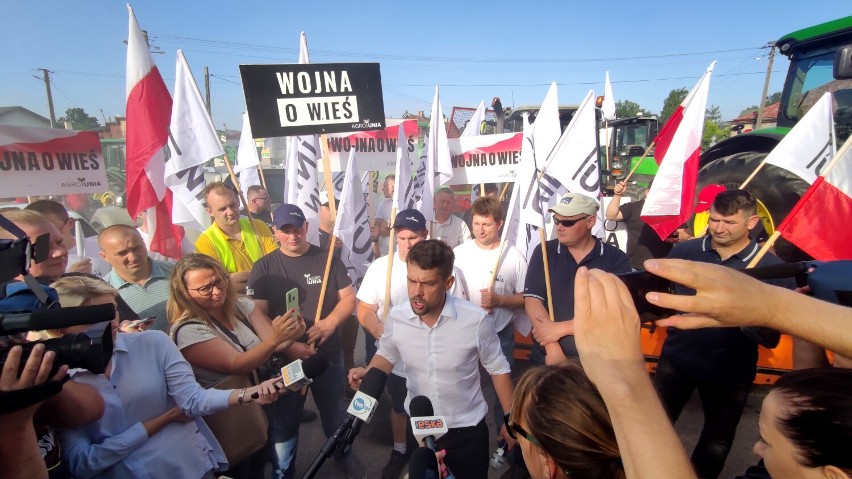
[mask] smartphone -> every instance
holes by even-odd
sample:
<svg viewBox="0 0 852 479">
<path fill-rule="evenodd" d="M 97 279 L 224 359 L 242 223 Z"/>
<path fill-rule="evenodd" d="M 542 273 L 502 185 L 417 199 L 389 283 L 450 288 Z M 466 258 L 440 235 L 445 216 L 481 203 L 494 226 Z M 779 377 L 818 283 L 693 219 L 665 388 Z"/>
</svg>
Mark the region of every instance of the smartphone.
<svg viewBox="0 0 852 479">
<path fill-rule="evenodd" d="M 142 325 L 151 326 L 149 325 L 153 324 L 156 318 L 154 317 L 148 317 L 141 319 L 132 321 L 126 325 L 127 328 L 136 328 Z"/>
<path fill-rule="evenodd" d="M 659 292 L 673 294 L 675 293 L 674 285 L 671 281 L 642 270 L 619 274 L 615 275 L 624 282 L 630 292 L 641 322 L 651 322 L 680 313 L 674 310 L 657 306 L 648 302 L 645 295 L 650 292 Z"/>
<path fill-rule="evenodd" d="M 293 288 L 285 293 L 285 311 L 288 311 L 292 309 L 296 310 L 297 314 L 300 314 L 298 288 Z"/>
</svg>

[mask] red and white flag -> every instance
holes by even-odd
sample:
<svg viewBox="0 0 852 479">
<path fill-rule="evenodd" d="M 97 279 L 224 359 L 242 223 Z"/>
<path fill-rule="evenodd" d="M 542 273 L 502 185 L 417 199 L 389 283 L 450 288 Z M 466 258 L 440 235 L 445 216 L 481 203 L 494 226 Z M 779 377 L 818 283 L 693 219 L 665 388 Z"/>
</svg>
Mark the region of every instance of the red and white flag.
<svg viewBox="0 0 852 479">
<path fill-rule="evenodd" d="M 660 238 L 665 239 L 688 219 L 692 213 L 695 197 L 699 159 L 710 80 L 715 63 L 713 62 L 677 109 L 658 135 L 655 157 L 660 163 L 660 167 L 645 202 L 641 215 L 642 219 L 657 233 Z M 663 153 L 656 155 L 662 149 Z"/>
<path fill-rule="evenodd" d="M 137 22 L 132 9 L 128 4 L 129 19 L 128 48 L 126 71 L 126 139 L 127 211 L 134 218 L 144 211 L 148 211 L 149 234 L 151 238 L 150 250 L 172 258 L 181 258 L 180 245 L 184 235 L 183 228 L 172 223 L 172 194 L 165 184 L 165 150 L 167 146 L 172 105 L 171 96 L 149 52 L 149 47 Z"/>
<path fill-rule="evenodd" d="M 821 261 L 852 260 L 852 249 L 849 244 L 849 239 L 852 235 L 852 223 L 848 222 L 852 215 L 852 138 L 849 138 L 822 175 L 818 177 L 783 221 L 777 230 L 782 236 L 816 259 Z"/>
</svg>

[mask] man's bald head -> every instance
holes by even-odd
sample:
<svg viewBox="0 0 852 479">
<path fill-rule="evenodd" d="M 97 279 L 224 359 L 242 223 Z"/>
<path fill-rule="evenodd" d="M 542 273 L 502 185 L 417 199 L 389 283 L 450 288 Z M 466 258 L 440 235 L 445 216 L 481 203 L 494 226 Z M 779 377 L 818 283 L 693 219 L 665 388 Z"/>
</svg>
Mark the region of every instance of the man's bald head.
<svg viewBox="0 0 852 479">
<path fill-rule="evenodd" d="M 119 224 L 108 227 L 101 231 L 98 237 L 98 242 L 100 250 L 100 256 L 111 265 L 118 276 L 127 281 L 135 282 L 148 279 L 151 274 L 152 267 L 144 241 L 138 231 L 133 227 Z"/>
<path fill-rule="evenodd" d="M 123 238 L 129 236 L 138 236 L 141 240 L 141 236 L 136 228 L 128 225 L 120 224 L 115 224 L 105 228 L 98 234 L 98 241 L 99 247 L 103 248 L 104 243 L 113 240 L 113 238 Z"/>
</svg>

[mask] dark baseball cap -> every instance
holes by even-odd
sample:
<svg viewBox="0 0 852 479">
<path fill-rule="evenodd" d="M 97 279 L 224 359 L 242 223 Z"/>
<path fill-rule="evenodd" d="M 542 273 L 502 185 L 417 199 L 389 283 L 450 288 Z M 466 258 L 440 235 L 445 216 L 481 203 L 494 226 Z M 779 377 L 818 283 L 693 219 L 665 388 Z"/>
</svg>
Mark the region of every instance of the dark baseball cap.
<svg viewBox="0 0 852 479">
<path fill-rule="evenodd" d="M 295 205 L 285 203 L 277 207 L 273 213 L 273 222 L 274 226 L 278 227 L 290 225 L 298 227 L 302 227 L 305 223 L 306 219 L 301 209 Z"/>
<path fill-rule="evenodd" d="M 425 218 L 420 211 L 413 209 L 406 209 L 397 214 L 393 225 L 394 229 L 407 229 L 418 232 L 427 229 Z"/>
</svg>

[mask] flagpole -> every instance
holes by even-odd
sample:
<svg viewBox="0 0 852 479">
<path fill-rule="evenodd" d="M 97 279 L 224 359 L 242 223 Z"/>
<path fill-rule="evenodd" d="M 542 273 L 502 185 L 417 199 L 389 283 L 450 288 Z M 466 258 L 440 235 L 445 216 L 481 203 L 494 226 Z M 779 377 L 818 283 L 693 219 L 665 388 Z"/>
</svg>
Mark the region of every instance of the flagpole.
<svg viewBox="0 0 852 479">
<path fill-rule="evenodd" d="M 260 239 L 260 236 L 255 226 L 253 217 L 249 209 L 245 196 L 242 191 L 239 182 L 228 157 L 226 153 L 223 158 L 233 182 L 234 186 L 248 216 L 250 221 L 250 226 L 261 251 L 263 251 L 263 245 Z"/>
<path fill-rule="evenodd" d="M 604 126 L 605 134 L 607 139 L 606 144 L 606 168 L 609 172 L 611 163 L 610 160 L 611 156 L 610 147 L 610 136 L 608 130 L 608 119 L 604 118 Z"/>
<path fill-rule="evenodd" d="M 264 189 L 268 191 L 267 185 L 265 180 L 265 176 L 263 172 L 263 170 L 260 164 L 259 163 L 256 167 L 258 171 L 260 180 Z"/>
<path fill-rule="evenodd" d="M 500 202 L 504 201 L 507 190 L 508 190 L 509 182 L 504 182 L 499 198 Z"/>
<path fill-rule="evenodd" d="M 633 167 L 625 179 L 621 181 L 626 183 L 629 179 L 634 173 L 643 160 L 646 158 L 650 151 L 655 147 L 656 141 L 652 141 L 652 142 L 648 147 L 640 158 Z"/>
<path fill-rule="evenodd" d="M 396 214 L 396 207 L 392 207 L 389 222 L 389 228 L 390 232 L 388 242 L 388 259 L 386 273 L 386 279 L 384 305 L 382 322 L 385 322 L 388 316 L 390 307 L 391 281 L 392 269 L 395 251 L 395 236 L 393 233 L 393 226 Z"/>
<path fill-rule="evenodd" d="M 774 244 L 781 235 L 780 227 L 785 223 L 783 222 L 773 233 L 768 240 L 747 266 L 746 269 L 753 268 L 763 257 Z M 838 163 L 840 159 L 844 157 L 852 147 L 852 137 L 850 137 L 836 154 L 819 177 L 824 178 L 834 167 Z M 788 217 L 797 213 L 799 204 L 807 198 L 809 189 L 799 200 L 788 215 Z"/>
<path fill-rule="evenodd" d="M 330 215 L 332 222 L 336 222 L 336 209 L 334 193 L 334 187 L 332 179 L 327 139 L 325 134 L 321 134 L 320 138 L 325 180 L 326 184 L 326 192 L 328 196 Z M 328 280 L 329 275 L 336 243 L 336 236 L 332 233 L 330 236 L 328 252 L 315 318 L 315 324 L 321 321 L 321 313 L 327 288 Z M 315 343 L 311 343 L 312 351 L 316 347 Z"/>
<path fill-rule="evenodd" d="M 505 240 L 501 240 L 499 251 L 497 257 L 492 274 L 490 280 L 488 284 L 488 290 L 493 291 L 495 283 L 502 257 L 504 249 L 506 243 Z"/>
</svg>

